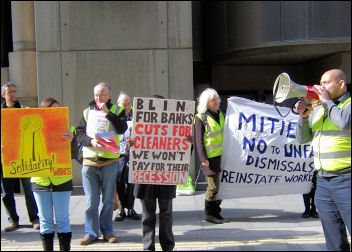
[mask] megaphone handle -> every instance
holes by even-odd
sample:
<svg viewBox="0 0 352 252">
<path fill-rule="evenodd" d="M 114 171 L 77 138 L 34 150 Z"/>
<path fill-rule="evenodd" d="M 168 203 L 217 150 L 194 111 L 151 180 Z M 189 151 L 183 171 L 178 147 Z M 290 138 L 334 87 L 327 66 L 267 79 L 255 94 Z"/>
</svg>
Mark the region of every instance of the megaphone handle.
<svg viewBox="0 0 352 252">
<path fill-rule="evenodd" d="M 297 112 L 293 109 L 298 107 L 295 105 L 299 102 L 300 102 L 300 98 L 296 103 L 294 103 L 291 109 L 294 114 L 300 115 L 306 113 L 306 111 L 309 109 L 305 108 L 306 109 Z M 306 98 L 305 98 L 301 99 L 302 100 L 303 100 L 305 105 L 307 106 L 311 104 L 312 100 L 313 99 Z"/>
</svg>

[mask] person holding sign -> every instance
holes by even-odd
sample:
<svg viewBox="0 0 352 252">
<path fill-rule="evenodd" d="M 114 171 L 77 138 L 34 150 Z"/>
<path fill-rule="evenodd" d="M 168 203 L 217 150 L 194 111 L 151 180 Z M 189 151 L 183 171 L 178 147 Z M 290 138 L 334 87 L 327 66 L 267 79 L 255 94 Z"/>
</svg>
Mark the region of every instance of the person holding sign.
<svg viewBox="0 0 352 252">
<path fill-rule="evenodd" d="M 155 236 L 156 214 L 156 202 L 158 202 L 159 208 L 159 239 L 161 247 L 163 251 L 172 251 L 175 245 L 174 235 L 172 229 L 173 218 L 172 213 L 172 206 L 173 200 L 176 196 L 176 185 L 143 184 L 136 184 L 134 188 L 134 196 L 140 199 L 142 207 L 142 221 L 143 249 L 155 251 Z M 154 95 L 153 98 L 163 99 L 165 98 L 159 95 Z M 133 141 L 129 143 L 133 146 Z"/>
<path fill-rule="evenodd" d="M 346 78 L 344 72 L 339 69 L 332 69 L 323 74 L 320 81 L 320 85 L 315 85 L 314 90 L 323 104 L 313 110 L 312 105 L 307 105 L 301 100 L 297 109 L 301 113 L 296 132 L 297 138 L 301 143 L 312 142 L 314 153 L 314 165 L 316 170 L 318 170 L 317 179 L 317 185 L 315 195 L 315 202 L 323 227 L 327 249 L 334 251 L 350 251 L 350 245 L 347 238 L 346 226 L 351 236 L 351 97 L 347 89 Z"/>
<path fill-rule="evenodd" d="M 54 221 L 53 211 L 55 211 L 56 226 L 60 249 L 62 251 L 69 251 L 70 247 L 72 234 L 70 226 L 69 211 L 69 204 L 71 193 L 73 189 L 72 178 L 72 172 L 71 172 L 65 176 L 43 177 L 32 177 L 31 179 L 34 196 L 38 206 L 38 214 L 40 218 L 40 237 L 44 251 L 53 251 Z M 52 107 L 60 107 L 59 102 L 52 98 L 45 98 L 40 105 L 41 108 Z M 76 141 L 73 141 L 73 133 L 69 130 L 61 133 L 61 136 L 65 139 L 71 142 L 71 153 L 76 147 Z"/>
<path fill-rule="evenodd" d="M 208 184 L 205 196 L 205 220 L 215 224 L 222 224 L 224 218 L 220 215 L 221 207 L 220 209 L 221 200 L 216 200 L 216 197 L 219 190 L 219 179 L 221 168 L 221 160 L 222 150 L 223 132 L 225 120 L 224 114 L 219 110 L 220 100 L 218 93 L 213 88 L 208 88 L 203 91 L 198 99 L 197 113 L 195 119 L 195 136 L 198 155 L 203 169 L 203 173 L 207 178 Z"/>
<path fill-rule="evenodd" d="M 3 172 L 1 167 L 1 178 L 2 198 L 6 211 L 8 215 L 9 224 L 5 227 L 4 231 L 8 232 L 14 230 L 18 227 L 19 217 L 17 214 L 14 193 L 15 186 L 17 178 L 3 178 Z M 39 223 L 37 206 L 34 198 L 30 181 L 30 178 L 20 178 L 24 192 L 26 203 L 26 205 L 30 221 L 32 223 L 35 230 L 39 230 L 40 225 Z M 1 85 L 1 94 L 4 99 L 1 105 L 1 109 L 12 108 L 25 108 L 17 100 L 17 93 L 16 84 L 9 82 L 7 82 Z"/>
<path fill-rule="evenodd" d="M 135 212 L 134 208 L 134 204 L 135 198 L 133 194 L 134 187 L 134 183 L 128 183 L 129 167 L 129 147 L 127 141 L 131 137 L 132 123 L 132 116 L 133 110 L 131 101 L 131 97 L 125 92 L 121 92 L 117 100 L 117 104 L 120 108 L 121 112 L 124 112 L 126 116 L 126 120 L 128 127 L 124 134 L 120 135 L 120 157 L 118 165 L 119 170 L 117 176 L 116 183 L 117 193 L 121 204 L 119 211 L 116 216 L 114 220 L 117 221 L 122 221 L 126 217 L 135 220 L 140 220 L 140 216 Z M 125 209 L 127 209 L 127 213 L 126 215 Z"/>
<path fill-rule="evenodd" d="M 100 82 L 94 88 L 94 96 L 95 98 L 83 112 L 83 116 L 76 128 L 77 132 L 77 141 L 83 146 L 83 155 L 82 182 L 87 202 L 85 214 L 85 229 L 86 235 L 80 241 L 80 245 L 87 245 L 99 239 L 99 228 L 103 235 L 103 239 L 111 243 L 117 243 L 116 237 L 113 233 L 112 223 L 113 209 L 113 203 L 117 172 L 118 170 L 117 163 L 119 159 L 119 153 L 115 153 L 103 148 L 103 143 L 95 137 L 98 133 L 115 132 L 117 146 L 119 146 L 119 134 L 123 134 L 127 128 L 125 117 L 125 113 L 118 114 L 119 109 L 116 104 L 111 104 L 111 99 L 112 95 L 110 86 L 104 82 Z M 98 212 L 100 200 L 100 191 L 102 194 L 102 201 L 103 205 L 99 216 Z"/>
</svg>

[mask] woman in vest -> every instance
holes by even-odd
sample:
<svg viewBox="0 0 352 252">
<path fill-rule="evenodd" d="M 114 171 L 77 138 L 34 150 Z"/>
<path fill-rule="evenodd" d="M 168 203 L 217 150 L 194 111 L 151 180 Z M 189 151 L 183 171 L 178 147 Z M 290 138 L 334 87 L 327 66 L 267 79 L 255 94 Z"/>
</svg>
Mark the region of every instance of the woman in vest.
<svg viewBox="0 0 352 252">
<path fill-rule="evenodd" d="M 56 227 L 58 235 L 60 250 L 69 251 L 72 236 L 69 217 L 69 204 L 71 193 L 73 189 L 72 179 L 72 175 L 67 176 L 49 177 L 32 177 L 31 179 L 33 192 L 38 208 L 38 213 L 40 220 L 40 235 L 44 251 L 53 251 L 54 221 L 53 210 L 55 211 Z M 60 107 L 60 104 L 54 98 L 45 98 L 40 105 L 41 108 L 50 107 Z M 76 149 L 76 141 L 73 141 L 73 133 L 68 130 L 62 133 L 62 137 L 71 142 L 71 150 Z"/>
<path fill-rule="evenodd" d="M 220 215 L 221 207 L 220 209 L 221 200 L 216 200 L 216 197 L 219 190 L 219 179 L 221 168 L 221 161 L 223 137 L 224 121 L 225 121 L 224 114 L 219 110 L 220 100 L 218 93 L 214 89 L 208 88 L 203 91 L 198 99 L 197 114 L 195 118 L 195 132 L 197 152 L 203 169 L 203 173 L 207 178 L 208 184 L 205 196 L 205 220 L 212 223 L 218 224 L 222 224 L 224 218 Z"/>
</svg>

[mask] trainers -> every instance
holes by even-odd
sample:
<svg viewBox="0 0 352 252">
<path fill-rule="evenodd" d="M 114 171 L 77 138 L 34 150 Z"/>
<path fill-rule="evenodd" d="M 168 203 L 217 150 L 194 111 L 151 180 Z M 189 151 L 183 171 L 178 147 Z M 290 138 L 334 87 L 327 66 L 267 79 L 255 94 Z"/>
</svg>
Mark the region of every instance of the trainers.
<svg viewBox="0 0 352 252">
<path fill-rule="evenodd" d="M 115 215 L 114 221 L 121 221 L 126 217 L 126 213 L 125 213 L 124 209 L 120 210 L 119 211 L 116 216 Z"/>
<path fill-rule="evenodd" d="M 140 220 L 141 218 L 135 211 L 134 209 L 129 209 L 127 215 L 128 218 L 135 220 Z"/>
<path fill-rule="evenodd" d="M 39 220 L 36 220 L 32 222 L 33 229 L 38 230 L 40 229 L 40 225 Z"/>
<path fill-rule="evenodd" d="M 80 241 L 80 245 L 88 245 L 96 241 L 97 239 L 98 238 L 93 239 L 95 238 L 83 237 Z"/>
<path fill-rule="evenodd" d="M 111 234 L 107 235 L 103 235 L 103 239 L 108 242 L 111 243 L 117 243 L 117 239 L 115 235 Z"/>
<path fill-rule="evenodd" d="M 4 229 L 4 231 L 9 232 L 14 230 L 18 227 L 18 223 L 16 222 L 10 222 Z"/>
</svg>

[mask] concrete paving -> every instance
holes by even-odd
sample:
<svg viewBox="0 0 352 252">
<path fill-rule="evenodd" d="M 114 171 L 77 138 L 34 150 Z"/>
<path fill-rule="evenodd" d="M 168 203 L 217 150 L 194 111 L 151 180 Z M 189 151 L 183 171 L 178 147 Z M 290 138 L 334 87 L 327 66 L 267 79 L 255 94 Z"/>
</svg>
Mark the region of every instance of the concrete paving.
<svg viewBox="0 0 352 252">
<path fill-rule="evenodd" d="M 244 198 L 223 200 L 222 206 L 222 214 L 228 221 L 223 224 L 212 224 L 204 221 L 204 191 L 198 191 L 192 196 L 177 196 L 173 203 L 174 219 L 173 229 L 175 237 L 176 245 L 174 250 L 179 251 L 226 250 L 231 251 L 235 250 L 254 251 L 319 251 L 326 250 L 323 232 L 320 220 L 312 218 L 305 219 L 300 216 L 304 210 L 302 195 L 286 195 Z M 98 242 L 87 246 L 79 246 L 79 241 L 84 235 L 84 224 L 85 196 L 80 193 L 75 193 L 71 196 L 70 207 L 70 219 L 73 236 L 70 250 L 91 250 L 96 251 L 109 250 L 114 251 L 119 250 L 130 251 L 143 250 L 142 242 L 141 221 L 126 219 L 120 222 L 113 222 L 114 231 L 118 238 L 118 243 L 112 244 L 103 241 L 101 237 Z M 12 232 L 3 232 L 4 227 L 7 223 L 7 215 L 1 202 L 1 251 L 7 251 L 11 250 L 26 251 L 42 250 L 41 243 L 39 237 L 39 232 L 32 229 L 28 218 L 23 195 L 16 195 L 16 203 L 20 220 L 20 227 Z M 141 215 L 141 205 L 138 198 L 135 203 L 135 210 Z M 156 250 L 161 250 L 158 240 L 158 235 L 156 235 Z M 55 237 L 54 249 L 59 250 L 57 237 Z M 155 233 L 158 234 L 158 227 Z"/>
</svg>

